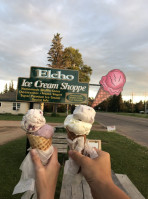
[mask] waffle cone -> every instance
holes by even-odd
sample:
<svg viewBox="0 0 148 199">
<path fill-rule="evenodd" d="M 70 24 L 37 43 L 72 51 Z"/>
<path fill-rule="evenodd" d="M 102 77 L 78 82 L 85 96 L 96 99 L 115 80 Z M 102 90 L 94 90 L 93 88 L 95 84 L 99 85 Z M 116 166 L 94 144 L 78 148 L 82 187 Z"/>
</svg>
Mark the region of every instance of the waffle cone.
<svg viewBox="0 0 148 199">
<path fill-rule="evenodd" d="M 45 138 L 40 136 L 36 136 L 31 134 L 27 134 L 27 136 L 29 140 L 31 148 L 35 149 L 33 148 L 35 148 L 45 151 L 46 150 L 51 146 L 52 142 L 52 138 L 48 139 Z"/>
<path fill-rule="evenodd" d="M 86 142 L 86 135 L 84 133 L 84 135 L 77 135 L 74 133 L 68 130 L 68 128 L 66 128 L 68 140 L 69 139 L 73 140 L 78 137 L 82 137 L 83 136 L 84 138 L 84 142 Z"/>
<path fill-rule="evenodd" d="M 104 90 L 101 86 L 91 106 L 94 108 L 96 106 L 111 96 L 109 93 L 110 92 L 104 91 Z"/>
</svg>

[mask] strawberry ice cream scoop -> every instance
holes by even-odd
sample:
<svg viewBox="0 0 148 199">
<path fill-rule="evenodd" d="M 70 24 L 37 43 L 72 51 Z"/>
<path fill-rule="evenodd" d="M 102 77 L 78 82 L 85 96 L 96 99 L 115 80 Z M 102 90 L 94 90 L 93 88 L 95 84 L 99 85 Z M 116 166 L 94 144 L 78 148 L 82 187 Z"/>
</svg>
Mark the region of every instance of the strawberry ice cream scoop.
<svg viewBox="0 0 148 199">
<path fill-rule="evenodd" d="M 44 137 L 47 139 L 51 138 L 53 136 L 55 128 L 54 130 L 54 127 L 51 126 L 47 124 L 46 124 L 43 126 L 37 131 L 31 134 L 39 136 Z"/>
<path fill-rule="evenodd" d="M 100 83 L 104 90 L 105 91 L 109 92 L 110 95 L 119 95 L 123 89 L 123 87 L 126 81 L 126 78 L 123 72 L 118 69 L 115 69 L 111 71 L 105 76 L 104 75 L 100 81 Z"/>
</svg>

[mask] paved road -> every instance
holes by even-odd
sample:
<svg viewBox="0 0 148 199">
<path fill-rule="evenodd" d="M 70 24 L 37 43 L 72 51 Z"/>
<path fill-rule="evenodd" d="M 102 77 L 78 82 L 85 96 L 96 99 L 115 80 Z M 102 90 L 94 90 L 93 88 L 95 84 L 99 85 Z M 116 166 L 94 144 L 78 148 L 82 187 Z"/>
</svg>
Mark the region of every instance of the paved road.
<svg viewBox="0 0 148 199">
<path fill-rule="evenodd" d="M 98 112 L 96 115 L 96 121 L 106 126 L 115 125 L 117 130 L 117 132 L 130 138 L 136 142 L 144 146 L 147 146 L 148 148 L 148 119 L 144 118 L 141 118 L 129 116 L 118 115 L 111 113 L 104 113 Z"/>
</svg>

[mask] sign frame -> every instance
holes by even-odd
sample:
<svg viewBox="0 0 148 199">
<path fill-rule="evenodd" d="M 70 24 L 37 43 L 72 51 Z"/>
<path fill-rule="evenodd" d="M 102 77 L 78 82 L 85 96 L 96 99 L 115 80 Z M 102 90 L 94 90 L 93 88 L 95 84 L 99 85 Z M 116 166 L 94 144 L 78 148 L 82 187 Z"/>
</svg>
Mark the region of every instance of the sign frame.
<svg viewBox="0 0 148 199">
<path fill-rule="evenodd" d="M 31 102 L 38 103 L 44 103 L 63 104 L 88 104 L 89 83 L 76 81 L 79 79 L 79 71 L 75 70 L 58 69 L 45 67 L 39 67 L 34 66 L 30 67 L 30 77 L 20 77 L 18 78 L 17 91 L 17 101 Z M 43 86 L 46 86 L 44 85 L 45 83 L 47 87 L 48 85 L 46 84 L 54 84 L 56 81 L 58 86 L 59 85 L 58 89 L 46 88 L 36 88 L 34 87 L 35 81 L 44 81 Z M 43 77 L 38 77 L 34 76 L 32 71 L 35 70 L 39 70 L 37 69 L 46 70 L 46 72 L 43 71 L 42 76 L 43 74 Z M 55 98 L 53 97 L 52 101 L 49 96 L 49 95 L 55 94 L 54 93 L 54 91 L 60 93 L 56 95 L 61 97 L 56 98 L 60 100 L 54 100 Z M 31 90 L 33 90 L 34 88 L 34 93 L 38 93 L 38 97 L 40 96 L 40 98 L 35 98 L 36 94 L 34 98 L 31 97 Z M 44 77 L 47 73 L 47 71 L 51 71 L 47 75 L 53 75 L 54 78 Z M 56 76 L 60 78 L 62 77 L 68 78 L 70 79 L 57 79 L 55 78 Z M 72 89 L 73 90 L 69 90 L 65 89 L 66 85 L 68 89 Z M 79 90 L 77 93 L 75 89 Z M 25 95 L 24 95 L 20 93 L 25 93 Z M 24 85 L 22 82 L 23 79 L 24 83 Z M 64 87 L 61 87 L 61 83 L 62 85 Z M 29 93 L 27 98 L 27 93 Z M 29 86 L 29 82 L 30 80 L 30 84 Z M 43 92 L 42 94 L 41 96 L 41 92 Z M 48 92 L 48 95 L 46 95 Z"/>
</svg>

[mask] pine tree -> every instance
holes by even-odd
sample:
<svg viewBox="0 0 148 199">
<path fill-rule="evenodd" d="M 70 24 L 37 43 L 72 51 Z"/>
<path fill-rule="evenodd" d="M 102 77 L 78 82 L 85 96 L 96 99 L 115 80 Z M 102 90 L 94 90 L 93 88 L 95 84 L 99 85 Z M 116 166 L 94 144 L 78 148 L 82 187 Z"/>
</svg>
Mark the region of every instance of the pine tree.
<svg viewBox="0 0 148 199">
<path fill-rule="evenodd" d="M 14 87 L 13 81 L 11 79 L 11 83 L 9 85 L 9 91 L 13 92 L 15 90 Z"/>
<path fill-rule="evenodd" d="M 63 49 L 63 45 L 61 43 L 62 36 L 61 38 L 59 33 L 58 32 L 55 36 L 54 34 L 54 38 L 53 38 L 51 47 L 48 53 L 46 53 L 50 56 L 48 57 L 47 57 L 49 62 L 50 62 L 49 66 L 51 66 L 53 68 L 62 68 L 62 61 Z"/>
<path fill-rule="evenodd" d="M 7 93 L 8 92 L 8 88 L 7 83 L 5 84 L 4 93 Z"/>
<path fill-rule="evenodd" d="M 58 32 L 53 38 L 51 47 L 48 53 L 49 57 L 47 57 L 50 64 L 47 64 L 53 68 L 70 69 L 79 71 L 79 81 L 82 82 L 88 82 L 90 81 L 90 77 L 92 73 L 92 70 L 90 66 L 88 66 L 85 64 L 83 62 L 82 56 L 78 49 L 75 49 L 71 47 L 68 47 L 63 50 L 63 46 L 61 43 L 62 38 Z"/>
</svg>

